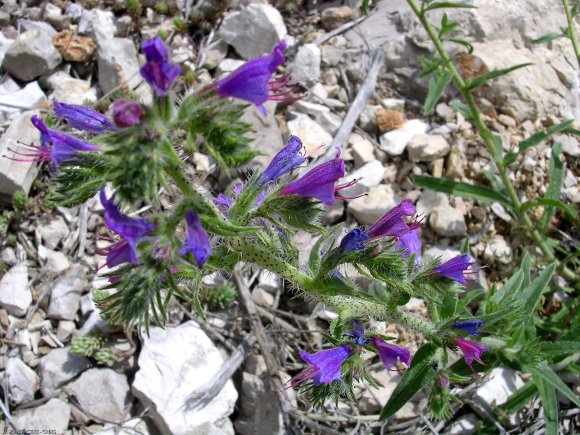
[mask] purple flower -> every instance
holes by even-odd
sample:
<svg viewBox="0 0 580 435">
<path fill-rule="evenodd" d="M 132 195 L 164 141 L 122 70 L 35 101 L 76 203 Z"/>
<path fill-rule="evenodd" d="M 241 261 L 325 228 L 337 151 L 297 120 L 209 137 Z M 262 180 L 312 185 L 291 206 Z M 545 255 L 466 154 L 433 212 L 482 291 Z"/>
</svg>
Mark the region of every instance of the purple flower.
<svg viewBox="0 0 580 435">
<path fill-rule="evenodd" d="M 242 65 L 225 78 L 216 82 L 208 87 L 207 90 L 216 89 L 217 94 L 222 97 L 231 97 L 243 100 L 253 104 L 266 116 L 267 111 L 263 105 L 267 100 L 280 101 L 295 101 L 295 99 L 287 96 L 293 89 L 282 92 L 279 92 L 288 86 L 288 77 L 284 76 L 276 80 L 272 80 L 273 75 L 277 69 L 285 60 L 283 53 L 287 45 L 283 39 L 273 50 L 271 54 L 258 57 L 249 61 Z"/>
<path fill-rule="evenodd" d="M 162 96 L 167 93 L 173 82 L 180 72 L 179 66 L 168 62 L 169 58 L 169 54 L 164 42 L 158 35 L 156 37 L 147 41 L 142 44 L 141 48 L 146 57 L 147 62 L 140 70 L 141 74 L 148 83 L 154 88 L 157 95 Z"/>
<path fill-rule="evenodd" d="M 120 235 L 127 245 L 118 244 L 116 253 L 117 257 L 122 255 L 125 260 L 133 264 L 139 264 L 137 248 L 140 243 L 147 235 L 152 230 L 159 224 L 150 222 L 146 219 L 139 219 L 131 218 L 121 213 L 119 203 L 115 204 L 115 194 L 108 200 L 103 188 L 100 192 L 100 198 L 105 210 L 105 223 L 110 229 Z M 114 259 L 117 264 L 123 262 Z"/>
<path fill-rule="evenodd" d="M 405 363 L 409 368 L 411 362 L 410 355 L 410 351 L 408 350 L 389 343 L 382 339 L 377 337 L 373 337 L 372 340 L 374 346 L 378 352 L 381 359 L 387 370 L 391 370 L 391 369 L 397 361 L 397 359 Z"/>
<path fill-rule="evenodd" d="M 221 193 L 216 197 L 218 198 L 213 199 L 213 202 L 222 213 L 225 216 L 227 216 L 227 212 L 230 207 L 231 207 L 233 203 L 233 199 L 226 195 Z"/>
<path fill-rule="evenodd" d="M 302 148 L 302 142 L 297 136 L 290 136 L 287 144 L 281 151 L 276 154 L 261 176 L 259 180 L 260 183 L 272 182 L 275 181 L 285 174 L 291 171 L 298 166 L 305 162 L 305 158 L 299 154 Z"/>
<path fill-rule="evenodd" d="M 106 263 L 100 268 L 107 266 L 108 268 L 112 268 L 119 265 L 130 261 L 130 248 L 126 240 L 120 239 L 106 238 L 109 240 L 114 241 L 114 243 L 105 248 L 98 248 L 94 251 L 99 255 L 106 256 Z"/>
<path fill-rule="evenodd" d="M 464 274 L 471 265 L 473 263 L 470 256 L 466 254 L 457 256 L 436 267 L 433 271 L 446 278 L 452 279 L 463 285 L 467 284 Z"/>
<path fill-rule="evenodd" d="M 361 251 L 365 250 L 365 242 L 368 238 L 368 236 L 363 230 L 356 228 L 351 231 L 345 235 L 341 241 L 339 246 L 344 252 Z"/>
<path fill-rule="evenodd" d="M 79 139 L 56 130 L 50 129 L 46 126 L 42 120 L 34 114 L 31 119 L 32 123 L 41 133 L 41 145 L 23 144 L 27 149 L 28 152 L 24 153 L 12 150 L 19 158 L 10 158 L 15 161 L 32 162 L 51 162 L 51 170 L 55 171 L 59 164 L 76 156 L 78 152 L 97 152 L 102 150 L 98 147 Z"/>
<path fill-rule="evenodd" d="M 144 111 L 140 104 L 130 101 L 121 99 L 114 102 L 112 109 L 113 120 L 116 126 L 120 128 L 129 128 L 140 123 L 142 120 L 144 115 Z"/>
<path fill-rule="evenodd" d="M 415 214 L 416 208 L 410 199 L 406 199 L 388 211 L 367 230 L 369 237 L 374 238 L 386 236 L 397 237 L 403 237 L 409 230 L 409 226 L 403 221 L 403 216 L 411 216 Z"/>
<path fill-rule="evenodd" d="M 485 365 L 481 359 L 481 355 L 486 351 L 485 347 L 479 343 L 459 337 L 456 340 L 456 344 L 460 349 L 464 356 L 464 359 L 467 365 L 472 368 L 472 364 L 474 360 L 478 362 L 483 365 Z"/>
<path fill-rule="evenodd" d="M 364 334 L 364 328 L 363 323 L 357 320 L 352 320 L 352 331 L 344 334 L 347 337 L 353 339 L 358 346 L 363 346 L 363 345 L 371 343 L 372 340 L 370 338 L 366 338 Z"/>
<path fill-rule="evenodd" d="M 419 236 L 420 224 L 411 224 L 408 231 L 398 238 L 399 240 L 396 246 L 398 249 L 402 249 L 404 257 L 407 257 L 412 254 L 415 254 L 415 264 L 419 265 L 421 262 L 421 242 Z"/>
<path fill-rule="evenodd" d="M 186 239 L 180 251 L 180 255 L 192 254 L 200 268 L 202 267 L 209 257 L 211 253 L 211 244 L 207 234 L 202 225 L 196 212 L 192 211 L 188 211 L 186 214 L 186 225 L 187 223 Z"/>
<path fill-rule="evenodd" d="M 329 384 L 336 380 L 340 380 L 341 376 L 342 365 L 345 361 L 352 353 L 353 351 L 350 345 L 344 345 L 339 347 L 321 351 L 315 354 L 310 354 L 300 350 L 300 355 L 303 360 L 310 365 L 310 366 L 289 380 L 290 387 L 294 387 L 313 378 L 314 385 Z"/>
<path fill-rule="evenodd" d="M 107 130 L 115 130 L 115 126 L 111 123 L 107 117 L 87 107 L 78 105 L 71 105 L 55 101 L 54 106 L 55 113 L 59 116 L 65 118 L 72 127 L 77 129 L 100 134 Z"/>
<path fill-rule="evenodd" d="M 439 384 L 442 386 L 440 387 L 447 388 L 448 390 L 450 383 L 449 378 L 442 374 L 439 374 L 438 378 L 439 380 Z"/>
<path fill-rule="evenodd" d="M 483 326 L 484 322 L 478 319 L 471 319 L 467 320 L 455 322 L 451 326 L 452 329 L 460 329 L 472 335 L 477 336 L 479 333 L 479 329 Z"/>
<path fill-rule="evenodd" d="M 337 181 L 345 175 L 345 168 L 344 161 L 340 157 L 338 152 L 336 158 L 328 162 L 326 162 L 314 168 L 297 180 L 285 186 L 279 193 L 281 195 L 289 195 L 294 194 L 318 199 L 327 206 L 331 206 L 335 198 L 334 193 L 353 184 L 348 182 L 347 185 L 334 186 Z"/>
</svg>

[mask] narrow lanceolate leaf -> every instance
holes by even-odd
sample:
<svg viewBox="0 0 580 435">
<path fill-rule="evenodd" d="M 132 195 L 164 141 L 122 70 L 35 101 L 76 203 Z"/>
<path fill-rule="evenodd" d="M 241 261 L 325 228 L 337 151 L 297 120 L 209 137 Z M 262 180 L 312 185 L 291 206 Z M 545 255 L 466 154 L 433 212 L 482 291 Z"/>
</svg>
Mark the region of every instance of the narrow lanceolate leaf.
<svg viewBox="0 0 580 435">
<path fill-rule="evenodd" d="M 536 384 L 532 381 L 528 381 L 525 385 L 512 394 L 504 404 L 500 405 L 501 409 L 509 414 L 513 413 L 518 411 L 528 404 L 532 398 L 536 396 L 537 390 Z"/>
<path fill-rule="evenodd" d="M 556 39 L 564 37 L 565 35 L 561 33 L 550 32 L 538 38 L 531 41 L 534 44 L 542 44 L 547 43 Z"/>
<path fill-rule="evenodd" d="M 509 297 L 518 293 L 519 293 L 521 287 L 524 279 L 524 274 L 522 270 L 518 270 L 515 274 L 512 275 L 501 290 L 496 292 L 491 298 L 494 303 L 500 304 L 504 298 Z"/>
<path fill-rule="evenodd" d="M 528 201 L 522 204 L 520 211 L 523 212 L 531 208 L 536 208 L 541 206 L 555 208 L 561 210 L 568 218 L 572 219 L 576 219 L 577 215 L 577 212 L 575 208 L 564 203 L 557 199 L 544 198 L 538 200 L 532 201 Z"/>
<path fill-rule="evenodd" d="M 533 378 L 540 377 L 546 382 L 555 388 L 571 401 L 577 406 L 580 406 L 580 399 L 562 380 L 552 368 L 548 365 L 546 361 L 542 361 L 538 366 L 526 366 L 525 370 L 531 373 L 535 377 Z"/>
<path fill-rule="evenodd" d="M 425 8 L 425 12 L 437 9 L 450 8 L 477 8 L 476 6 L 468 3 L 458 2 L 433 2 L 427 7 Z"/>
<path fill-rule="evenodd" d="M 580 353 L 580 341 L 559 341 L 555 342 L 541 342 L 541 351 L 545 354 L 556 356 L 560 356 L 567 355 L 575 353 Z"/>
<path fill-rule="evenodd" d="M 549 384 L 541 377 L 534 375 L 534 382 L 535 382 L 541 398 L 544 411 L 544 418 L 547 435 L 558 435 L 558 406 L 556 396 L 556 390 L 553 386 Z"/>
<path fill-rule="evenodd" d="M 425 101 L 423 110 L 425 115 L 431 114 L 433 110 L 448 86 L 453 76 L 452 72 L 446 68 L 441 68 L 434 71 L 429 83 L 428 93 Z"/>
<path fill-rule="evenodd" d="M 508 198 L 499 192 L 483 186 L 462 183 L 447 179 L 425 176 L 414 175 L 413 180 L 418 186 L 449 194 L 482 201 L 498 202 L 506 206 L 511 208 L 511 204 Z"/>
<path fill-rule="evenodd" d="M 557 200 L 559 199 L 564 177 L 564 166 L 560 159 L 563 147 L 560 142 L 554 142 L 552 149 L 550 162 L 548 169 L 548 180 L 549 182 L 548 189 L 544 197 L 546 199 L 553 200 Z M 539 224 L 541 229 L 545 229 L 547 228 L 554 215 L 554 208 L 550 207 L 545 210 Z"/>
<path fill-rule="evenodd" d="M 494 149 L 495 149 L 493 157 L 494 162 L 499 162 L 503 155 L 503 141 L 499 135 L 495 133 L 492 133 L 489 129 L 485 129 L 480 132 L 483 139 L 491 141 L 494 145 Z"/>
<path fill-rule="evenodd" d="M 544 290 L 551 278 L 556 268 L 556 264 L 551 262 L 540 274 L 520 295 L 520 300 L 524 305 L 524 314 L 527 316 L 531 316 L 541 299 Z"/>
<path fill-rule="evenodd" d="M 493 79 L 498 78 L 516 70 L 532 65 L 532 63 L 525 63 L 519 64 L 514 66 L 502 69 L 494 70 L 484 74 L 478 77 L 469 83 L 469 89 L 473 90 L 479 87 L 488 81 Z"/>
<path fill-rule="evenodd" d="M 544 131 L 538 132 L 521 142 L 518 147 L 517 151 L 512 151 L 506 154 L 504 158 L 504 163 L 506 166 L 512 164 L 516 159 L 518 155 L 524 152 L 528 149 L 541 143 L 549 138 L 553 135 L 563 132 L 568 132 L 574 120 L 567 120 L 559 124 L 550 127 Z"/>
<path fill-rule="evenodd" d="M 414 356 L 410 367 L 399 382 L 380 415 L 380 420 L 384 420 L 392 416 L 408 402 L 412 397 L 432 380 L 436 377 L 436 372 L 432 369 L 433 360 L 436 350 L 435 346 L 429 343 L 421 347 Z"/>
</svg>

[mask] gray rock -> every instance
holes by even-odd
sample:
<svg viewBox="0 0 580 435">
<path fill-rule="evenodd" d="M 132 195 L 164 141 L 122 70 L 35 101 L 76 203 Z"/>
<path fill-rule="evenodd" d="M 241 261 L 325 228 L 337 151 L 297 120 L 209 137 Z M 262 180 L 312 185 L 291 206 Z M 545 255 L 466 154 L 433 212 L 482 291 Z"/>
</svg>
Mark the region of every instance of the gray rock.
<svg viewBox="0 0 580 435">
<path fill-rule="evenodd" d="M 274 304 L 274 297 L 272 294 L 260 287 L 257 287 L 252 290 L 251 297 L 252 301 L 256 304 L 260 306 L 267 307 L 272 307 Z"/>
<path fill-rule="evenodd" d="M 319 115 L 316 119 L 320 126 L 332 135 L 335 135 L 341 127 L 343 120 L 340 116 L 334 113 L 330 112 L 326 112 Z"/>
<path fill-rule="evenodd" d="M 122 425 L 114 425 L 109 423 L 105 425 L 104 429 L 98 431 L 93 433 L 93 435 L 149 435 L 149 431 L 146 423 L 144 419 L 138 418 L 134 418 L 127 421 L 122 422 Z"/>
<path fill-rule="evenodd" d="M 288 122 L 287 124 L 290 134 L 297 136 L 301 139 L 306 151 L 309 152 L 323 145 L 329 145 L 332 141 L 332 136 L 319 124 L 307 115 L 299 114 L 296 118 Z M 323 152 L 321 148 L 318 152 L 313 154 L 315 156 Z"/>
<path fill-rule="evenodd" d="M 380 148 L 391 156 L 397 156 L 402 154 L 413 137 L 420 134 L 424 134 L 428 129 L 429 125 L 419 120 L 416 119 L 407 121 L 402 127 L 383 134 L 380 138 Z"/>
<path fill-rule="evenodd" d="M 17 115 L 23 110 L 28 110 L 33 108 L 38 103 L 46 99 L 46 96 L 36 81 L 27 84 L 24 88 L 20 89 L 19 87 L 11 91 L 4 93 L 0 93 L 0 112 L 2 112 L 2 119 L 4 116 L 11 117 Z"/>
<path fill-rule="evenodd" d="M 217 77 L 221 78 L 227 74 L 232 72 L 245 63 L 245 62 L 240 60 L 227 58 L 221 61 L 220 61 L 218 66 L 216 72 Z"/>
<path fill-rule="evenodd" d="M 351 146 L 353 157 L 354 157 L 355 167 L 358 168 L 365 164 L 375 160 L 374 151 L 374 147 L 372 143 L 364 137 L 359 135 L 353 132 L 349 137 L 349 143 Z"/>
<path fill-rule="evenodd" d="M 67 385 L 64 389 L 66 393 L 75 397 L 82 409 L 88 410 L 91 414 L 98 418 L 118 422 L 125 420 L 127 408 L 130 402 L 130 388 L 126 376 L 106 368 L 102 369 L 94 368 L 86 371 L 76 380 Z"/>
<path fill-rule="evenodd" d="M 476 391 L 474 399 L 489 405 L 500 405 L 506 402 L 511 395 L 520 388 L 524 386 L 524 382 L 522 380 L 514 370 L 509 368 L 495 368 L 490 373 L 484 383 L 480 385 Z"/>
<path fill-rule="evenodd" d="M 348 212 L 362 225 L 368 225 L 372 224 L 381 217 L 387 211 L 398 203 L 400 199 L 399 195 L 395 194 L 391 185 L 378 185 L 370 189 L 367 196 L 348 201 Z"/>
<path fill-rule="evenodd" d="M 32 302 L 32 297 L 28 279 L 28 268 L 26 262 L 21 262 L 13 267 L 4 275 L 0 281 L 0 305 L 4 308 L 11 314 L 18 317 L 24 316 Z"/>
<path fill-rule="evenodd" d="M 84 289 L 88 284 L 85 269 L 81 266 L 75 263 L 66 274 L 55 281 L 51 287 L 51 297 L 47 313 L 47 317 L 62 320 L 74 320 L 78 309 L 81 295 Z"/>
<path fill-rule="evenodd" d="M 277 399 L 276 394 L 269 389 L 268 381 L 254 374 L 244 372 L 242 376 L 241 399 L 240 415 L 236 421 L 235 426 L 237 433 L 243 435 L 266 434 L 284 434 L 284 425 L 283 418 L 278 406 L 256 406 L 257 404 L 276 403 Z"/>
<path fill-rule="evenodd" d="M 70 266 L 70 262 L 67 257 L 63 252 L 56 251 L 48 249 L 41 245 L 39 245 L 38 250 L 39 257 L 43 265 L 43 270 L 44 270 L 50 273 L 58 274 L 67 270 Z"/>
<path fill-rule="evenodd" d="M 59 340 L 64 343 L 68 342 L 76 329 L 76 325 L 73 321 L 65 320 L 61 320 L 58 324 L 57 331 L 56 335 Z"/>
<path fill-rule="evenodd" d="M 483 254 L 484 260 L 488 263 L 493 263 L 497 262 L 505 264 L 509 264 L 512 260 L 512 248 L 501 235 L 496 235 L 489 241 L 485 249 Z"/>
<path fill-rule="evenodd" d="M 4 58 L 7 51 L 14 41 L 14 40 L 6 38 L 0 31 L 0 64 L 2 64 Z"/>
<path fill-rule="evenodd" d="M 431 258 L 440 257 L 443 262 L 449 260 L 454 257 L 461 255 L 461 251 L 457 248 L 448 247 L 444 246 L 433 246 L 424 251 L 424 258 Z"/>
<path fill-rule="evenodd" d="M 346 175 L 337 182 L 337 184 L 344 184 L 358 179 L 359 181 L 353 185 L 339 191 L 339 195 L 349 197 L 360 195 L 369 191 L 369 189 L 380 184 L 383 179 L 384 171 L 382 163 L 375 159 L 365 164 L 359 168 Z"/>
<path fill-rule="evenodd" d="M 321 115 L 325 113 L 329 113 L 331 109 L 321 104 L 314 103 L 304 100 L 300 100 L 296 102 L 295 101 L 294 105 L 298 111 L 306 114 L 316 118 Z"/>
<path fill-rule="evenodd" d="M 23 81 L 30 81 L 54 69 L 61 63 L 62 59 L 60 54 L 53 45 L 51 37 L 46 33 L 36 30 L 31 30 L 19 36 L 6 52 L 2 65 L 3 69 L 12 76 Z"/>
<path fill-rule="evenodd" d="M 444 434 L 449 435 L 470 435 L 476 433 L 476 426 L 478 419 L 476 415 L 469 413 L 471 414 L 466 414 L 460 417 L 451 424 Z"/>
<path fill-rule="evenodd" d="M 443 193 L 436 192 L 431 190 L 424 190 L 421 194 L 416 204 L 416 211 L 417 215 L 430 215 L 433 210 L 438 207 L 445 207 L 449 206 L 449 199 L 447 195 Z"/>
<path fill-rule="evenodd" d="M 0 10 L 0 26 L 4 27 L 10 24 L 10 14 L 7 12 L 3 10 Z"/>
<path fill-rule="evenodd" d="M 16 412 L 12 415 L 13 422 L 20 428 L 26 428 L 27 431 L 34 431 L 40 433 L 50 430 L 55 432 L 51 433 L 60 434 L 65 433 L 68 427 L 71 412 L 71 408 L 68 404 L 61 400 L 53 398 L 46 403 L 38 407 Z"/>
<path fill-rule="evenodd" d="M 39 370 L 41 385 L 41 392 L 44 397 L 52 396 L 59 388 L 82 372 L 90 367 L 90 362 L 87 358 L 79 356 L 69 352 L 68 348 L 59 348 L 53 350 L 40 359 Z"/>
<path fill-rule="evenodd" d="M 114 38 L 117 28 L 113 12 L 109 11 L 105 11 L 95 8 L 88 11 L 83 9 L 78 26 L 78 34 L 91 36 L 96 42 L 98 47 L 105 49 L 107 44 Z"/>
<path fill-rule="evenodd" d="M 554 140 L 559 142 L 562 144 L 564 153 L 572 157 L 580 157 L 580 144 L 577 138 L 567 135 L 555 135 Z"/>
<path fill-rule="evenodd" d="M 75 79 L 71 77 L 63 71 L 59 71 L 51 76 L 48 81 L 48 84 L 53 91 L 51 98 L 56 101 L 63 102 L 69 104 L 82 104 L 93 103 L 97 101 L 96 90 L 91 87 L 90 81 Z"/>
<path fill-rule="evenodd" d="M 387 98 L 382 100 L 381 99 L 381 104 L 385 109 L 390 110 L 401 112 L 403 112 L 405 108 L 405 100 L 401 99 L 391 98 Z"/>
<path fill-rule="evenodd" d="M 258 278 L 258 286 L 268 292 L 274 294 L 281 289 L 281 282 L 277 275 L 271 272 L 266 270 L 262 270 Z"/>
<path fill-rule="evenodd" d="M 45 22 L 26 19 L 19 19 L 17 23 L 20 27 L 20 32 L 22 33 L 30 31 L 37 30 L 46 34 L 52 39 L 57 32 L 51 25 Z"/>
<path fill-rule="evenodd" d="M 412 161 L 432 162 L 447 155 L 450 150 L 450 146 L 445 137 L 438 135 L 419 134 L 421 135 L 415 135 L 409 142 L 407 146 L 409 157 Z"/>
<path fill-rule="evenodd" d="M 214 41 L 208 46 L 207 54 L 202 66 L 207 69 L 212 70 L 216 68 L 220 63 L 226 57 L 228 49 L 228 44 L 222 39 L 219 38 Z"/>
<path fill-rule="evenodd" d="M 178 435 L 196 433 L 210 433 L 204 431 L 214 423 L 227 418 L 233 411 L 237 397 L 237 393 L 230 379 L 222 390 L 205 407 L 197 408 L 187 406 L 187 399 L 194 396 L 214 375 L 223 361 L 221 354 L 212 342 L 195 322 L 189 321 L 177 327 L 164 329 L 155 327 L 151 328 L 149 337 L 144 337 L 144 344 L 138 359 L 139 370 L 136 374 L 132 387 L 133 393 L 145 406 L 149 406 L 149 414 L 161 432 Z"/>
<path fill-rule="evenodd" d="M 74 23 L 78 22 L 81 18 L 85 10 L 82 6 L 81 4 L 75 3 L 70 3 L 65 11 L 65 14 L 70 17 L 73 22 Z"/>
<path fill-rule="evenodd" d="M 276 102 L 266 102 L 265 107 L 267 111 L 266 118 L 255 107 L 248 107 L 244 112 L 241 120 L 250 123 L 254 131 L 248 134 L 253 139 L 252 146 L 254 150 L 259 151 L 264 154 L 252 160 L 252 165 L 260 165 L 265 167 L 276 153 L 283 148 L 285 144 L 282 139 L 282 134 L 277 121 L 274 115 L 276 107 Z"/>
<path fill-rule="evenodd" d="M 69 232 L 68 226 L 62 217 L 58 216 L 46 225 L 42 225 L 40 228 L 40 232 L 45 246 L 50 249 L 55 249 L 59 243 Z"/>
<path fill-rule="evenodd" d="M 292 80 L 301 83 L 312 83 L 317 81 L 320 77 L 321 52 L 319 47 L 317 45 L 308 43 L 300 47 L 295 57 L 291 67 L 291 76 Z"/>
<path fill-rule="evenodd" d="M 274 46 L 280 42 L 287 34 L 287 30 L 282 17 L 278 10 L 270 5 L 258 4 L 252 4 L 238 12 L 233 12 L 226 16 L 221 25 L 217 34 L 236 50 L 243 59 L 250 59 L 271 52 Z"/>
<path fill-rule="evenodd" d="M 460 211 L 449 205 L 441 206 L 433 208 L 429 221 L 431 227 L 437 234 L 448 237 L 465 236 L 467 232 L 467 227 L 465 223 L 464 214 Z"/>
<path fill-rule="evenodd" d="M 98 70 L 98 82 L 103 92 L 107 93 L 118 86 L 124 81 L 132 88 L 137 86 L 141 79 L 139 73 L 140 68 L 136 49 L 132 40 L 125 38 L 113 38 L 100 45 L 98 40 L 97 58 Z M 120 67 L 120 71 L 116 70 Z"/>
<path fill-rule="evenodd" d="M 21 404 L 33 400 L 35 392 L 39 389 L 39 377 L 34 371 L 18 358 L 8 358 L 5 369 L 5 381 L 8 388 L 10 399 L 14 404 Z"/>
<path fill-rule="evenodd" d="M 56 18 L 61 16 L 62 14 L 62 10 L 57 6 L 50 3 L 48 3 L 44 5 L 44 18 L 47 20 Z"/>
</svg>

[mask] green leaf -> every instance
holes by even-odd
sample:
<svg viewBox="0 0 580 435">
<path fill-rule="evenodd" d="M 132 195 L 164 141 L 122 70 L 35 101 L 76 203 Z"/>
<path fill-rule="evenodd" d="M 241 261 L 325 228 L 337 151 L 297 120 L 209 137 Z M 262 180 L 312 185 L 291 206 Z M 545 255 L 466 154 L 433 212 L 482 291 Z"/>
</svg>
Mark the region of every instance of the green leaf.
<svg viewBox="0 0 580 435">
<path fill-rule="evenodd" d="M 467 105 L 458 99 L 455 98 L 449 101 L 449 106 L 453 108 L 455 112 L 459 113 L 467 120 L 473 119 L 472 118 L 472 116 L 468 105 Z"/>
<path fill-rule="evenodd" d="M 543 198 L 538 200 L 525 202 L 520 209 L 522 213 L 531 208 L 536 208 L 541 206 L 555 208 L 559 209 L 567 215 L 567 217 L 573 220 L 576 219 L 577 215 L 576 209 L 574 207 L 564 204 L 560 200 L 547 198 Z"/>
<path fill-rule="evenodd" d="M 534 382 L 535 382 L 541 398 L 544 411 L 544 417 L 546 428 L 546 435 L 558 435 L 558 406 L 556 396 L 556 391 L 554 387 L 546 382 L 542 377 L 534 375 Z"/>
<path fill-rule="evenodd" d="M 367 15 L 368 15 L 369 11 L 369 0 L 363 0 L 361 5 L 361 9 L 364 14 Z"/>
<path fill-rule="evenodd" d="M 429 83 L 428 93 L 424 105 L 423 111 L 425 115 L 431 114 L 433 110 L 448 86 L 453 76 L 452 72 L 446 68 L 439 68 L 434 71 Z"/>
<path fill-rule="evenodd" d="M 553 40 L 566 36 L 560 33 L 550 32 L 536 39 L 532 40 L 532 44 L 542 44 L 547 43 Z"/>
<path fill-rule="evenodd" d="M 476 6 L 468 3 L 456 2 L 434 2 L 428 5 L 424 10 L 426 12 L 438 9 L 449 8 L 463 8 L 467 9 L 471 8 L 472 9 L 477 8 Z"/>
<path fill-rule="evenodd" d="M 506 296 L 508 297 L 514 294 L 519 293 L 521 287 L 524 279 L 524 273 L 519 269 L 506 283 L 502 289 L 498 291 L 492 296 L 491 300 L 499 305 Z"/>
<path fill-rule="evenodd" d="M 564 177 L 564 166 L 560 159 L 563 147 L 560 142 L 554 142 L 551 153 L 551 157 L 548 169 L 548 179 L 549 185 L 546 194 L 544 195 L 544 199 L 555 200 L 559 199 Z M 540 228 L 545 229 L 547 228 L 554 215 L 554 208 L 547 208 L 544 213 L 539 223 Z"/>
<path fill-rule="evenodd" d="M 556 268 L 556 263 L 552 263 L 547 266 L 531 284 L 525 289 L 523 291 L 520 296 L 520 300 L 524 305 L 524 314 L 527 316 L 532 316 L 533 312 L 540 301 L 544 290 L 549 282 Z"/>
<path fill-rule="evenodd" d="M 567 355 L 575 353 L 580 353 L 580 342 L 576 341 L 558 341 L 554 342 L 541 342 L 541 351 L 546 354 L 553 356 L 560 356 Z"/>
<path fill-rule="evenodd" d="M 498 134 L 494 133 L 487 129 L 483 129 L 481 132 L 481 137 L 487 141 L 491 141 L 494 145 L 494 149 L 495 149 L 493 157 L 494 162 L 498 162 L 501 160 L 503 153 L 503 142 L 501 138 Z"/>
<path fill-rule="evenodd" d="M 403 376 L 380 414 L 380 420 L 384 420 L 392 416 L 408 402 L 415 394 L 432 380 L 436 377 L 436 372 L 432 367 L 436 350 L 434 345 L 429 343 L 421 347 L 417 352 L 413 358 L 411 366 Z"/>
<path fill-rule="evenodd" d="M 445 193 L 458 196 L 485 201 L 498 202 L 506 206 L 511 208 L 511 203 L 507 197 L 500 193 L 487 187 L 457 182 L 452 180 L 427 176 L 413 175 L 413 180 L 418 186 Z"/>
<path fill-rule="evenodd" d="M 463 39 L 455 38 L 445 38 L 446 41 L 454 42 L 467 48 L 467 54 L 472 54 L 474 50 L 474 48 L 472 44 L 467 41 Z"/>
<path fill-rule="evenodd" d="M 538 366 L 526 366 L 525 369 L 532 374 L 534 378 L 539 377 L 562 393 L 566 397 L 576 405 L 580 407 L 580 400 L 576 394 L 566 385 L 547 363 L 546 361 L 542 361 Z"/>
<path fill-rule="evenodd" d="M 514 66 L 502 69 L 494 70 L 484 74 L 471 81 L 468 86 L 469 90 L 473 90 L 479 87 L 488 81 L 493 79 L 498 78 L 516 70 L 532 65 L 532 63 L 523 63 Z"/>
<path fill-rule="evenodd" d="M 532 398 L 536 395 L 537 389 L 535 382 L 529 381 L 524 386 L 520 388 L 508 398 L 508 400 L 500 406 L 501 409 L 509 414 L 513 413 L 518 411 L 528 404 Z"/>
<path fill-rule="evenodd" d="M 544 131 L 536 133 L 530 137 L 520 142 L 517 152 L 512 151 L 506 154 L 503 161 L 506 166 L 512 164 L 516 159 L 518 155 L 524 152 L 528 149 L 543 142 L 555 134 L 568 131 L 574 120 L 567 120 L 559 124 L 550 127 Z"/>
</svg>

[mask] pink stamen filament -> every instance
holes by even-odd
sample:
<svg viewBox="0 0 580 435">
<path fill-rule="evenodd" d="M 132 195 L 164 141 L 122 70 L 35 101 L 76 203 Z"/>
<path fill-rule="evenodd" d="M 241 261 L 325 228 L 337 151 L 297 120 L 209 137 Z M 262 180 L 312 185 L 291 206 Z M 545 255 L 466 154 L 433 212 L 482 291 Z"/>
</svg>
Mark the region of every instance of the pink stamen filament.
<svg viewBox="0 0 580 435">
<path fill-rule="evenodd" d="M 286 382 L 287 384 L 292 383 L 284 389 L 294 388 L 295 386 L 315 377 L 320 371 L 317 366 L 312 366 L 307 368 L 295 376 L 290 379 Z"/>
</svg>

